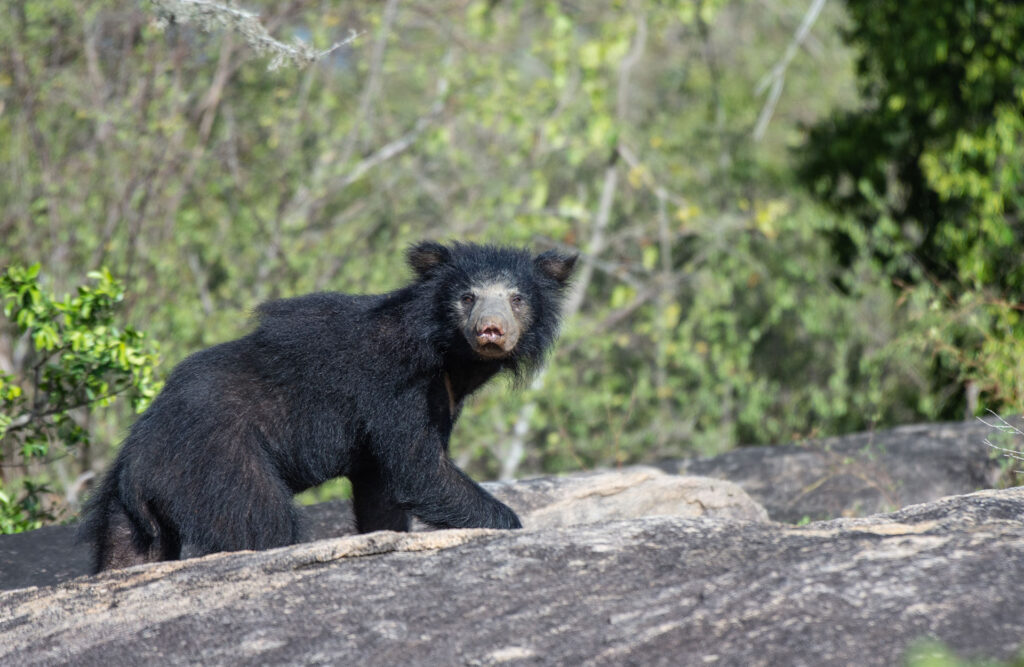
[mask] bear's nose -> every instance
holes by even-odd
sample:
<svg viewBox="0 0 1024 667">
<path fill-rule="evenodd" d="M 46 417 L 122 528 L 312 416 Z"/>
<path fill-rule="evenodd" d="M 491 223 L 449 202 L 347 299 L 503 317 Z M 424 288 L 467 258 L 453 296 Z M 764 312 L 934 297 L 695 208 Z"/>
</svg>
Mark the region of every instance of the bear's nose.
<svg viewBox="0 0 1024 667">
<path fill-rule="evenodd" d="M 499 321 L 489 321 L 480 323 L 477 329 L 477 338 L 482 343 L 499 343 L 505 336 L 504 328 Z"/>
</svg>

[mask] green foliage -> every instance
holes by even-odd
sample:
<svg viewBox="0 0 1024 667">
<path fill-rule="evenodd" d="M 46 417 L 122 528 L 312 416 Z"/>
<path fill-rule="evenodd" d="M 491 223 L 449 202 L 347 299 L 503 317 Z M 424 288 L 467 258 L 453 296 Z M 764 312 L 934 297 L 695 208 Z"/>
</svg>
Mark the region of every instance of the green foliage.
<svg viewBox="0 0 1024 667">
<path fill-rule="evenodd" d="M 44 484 L 39 484 L 29 479 L 20 479 L 22 490 L 20 497 L 14 497 L 4 490 L 3 484 L 0 482 L 0 534 L 11 534 L 40 528 L 45 522 L 55 520 L 54 513 L 44 506 L 44 495 L 49 492 L 49 488 Z"/>
<path fill-rule="evenodd" d="M 1024 8 L 1016 3 L 987 0 L 971 2 L 893 1 L 848 4 L 852 22 L 847 38 L 858 50 L 858 72 L 865 106 L 816 125 L 811 134 L 801 173 L 814 192 L 837 209 L 855 214 L 865 232 L 836 234 L 836 246 L 842 260 L 857 248 L 870 246 L 886 272 L 903 285 L 924 292 L 913 300 L 927 307 L 910 316 L 921 324 L 908 333 L 935 357 L 932 375 L 936 394 L 946 393 L 949 381 L 981 386 L 981 407 L 1011 411 L 1024 410 L 1024 385 L 1019 370 L 1024 349 L 1021 296 L 1024 287 L 1024 93 Z M 946 399 L 939 413 L 950 418 L 963 413 L 964 397 L 959 393 Z"/>
<path fill-rule="evenodd" d="M 463 109 L 440 142 L 426 145 L 433 165 L 448 165 L 461 194 L 453 203 L 455 221 L 488 218 L 514 223 L 489 232 L 512 243 L 548 237 L 592 251 L 593 225 L 604 192 L 606 165 L 621 150 L 625 156 L 614 194 L 605 256 L 587 286 L 580 312 L 570 322 L 542 388 L 511 400 L 499 386 L 467 410 L 456 439 L 481 444 L 473 453 L 492 475 L 508 452 L 487 444 L 495 430 L 509 438 L 525 420 L 533 435 L 527 466 L 552 471 L 679 455 L 689 448 L 712 454 L 740 442 L 771 442 L 910 419 L 917 415 L 918 402 L 908 381 L 914 357 L 896 361 L 882 352 L 895 298 L 876 289 L 881 276 L 862 262 L 865 281 L 850 294 L 836 290 L 829 249 L 819 235 L 836 223 L 821 208 L 789 194 L 790 183 L 772 181 L 745 133 L 757 115 L 751 94 L 762 71 L 745 72 L 746 59 L 762 61 L 755 49 L 729 42 L 727 48 L 736 70 L 720 74 L 706 54 L 717 46 L 700 44 L 701 22 L 713 21 L 725 3 L 705 4 L 699 18 L 685 2 L 608 20 L 606 10 L 574 12 L 553 3 L 545 6 L 545 22 L 536 23 L 528 12 L 480 9 L 480 24 L 470 22 L 468 32 L 490 47 L 450 76 L 474 86 L 464 91 Z M 736 110 L 733 123 L 714 128 L 716 103 Z M 731 6 L 727 21 L 749 20 L 739 4 Z M 689 41 L 671 42 L 672 30 L 688 31 Z M 666 105 L 657 91 L 671 90 L 674 104 Z"/>
<path fill-rule="evenodd" d="M 1024 653 L 1008 661 L 988 659 L 965 659 L 960 657 L 952 650 L 941 642 L 930 640 L 922 641 L 911 647 L 906 656 L 906 667 L 1024 667 Z"/>
<path fill-rule="evenodd" d="M 350 482 L 345 478 L 338 478 L 325 482 L 318 486 L 301 493 L 296 496 L 296 501 L 303 505 L 309 505 L 335 499 L 348 499 L 352 497 L 352 487 Z"/>
<path fill-rule="evenodd" d="M 669 2 L 464 1 L 324 4 L 255 2 L 248 6 L 278 40 L 298 33 L 322 50 L 360 29 L 364 36 L 309 68 L 270 71 L 238 38 L 175 23 L 161 29 L 147 5 L 123 0 L 26 0 L 0 22 L 0 162 L 9 168 L 0 183 L 0 228 L 11 263 L 42 259 L 55 289 L 68 289 L 83 273 L 105 264 L 129 283 L 123 314 L 159 341 L 172 363 L 194 350 L 244 334 L 248 312 L 262 300 L 326 289 L 365 293 L 393 289 L 408 279 L 401 255 L 406 244 L 426 237 L 579 248 L 584 252 L 578 295 L 549 369 L 536 387 L 516 394 L 497 384 L 467 405 L 453 438 L 453 455 L 477 475 L 553 471 L 724 450 L 739 443 L 776 442 L 934 416 L 941 400 L 917 379 L 926 376 L 930 350 L 889 345 L 911 321 L 874 262 L 870 234 L 816 203 L 795 185 L 787 147 L 802 139 L 799 123 L 813 121 L 854 92 L 849 54 L 831 29 L 844 20 L 837 6 L 827 5 L 807 46 L 787 67 L 785 89 L 762 142 L 750 138 L 762 104 L 756 84 L 788 46 L 808 4 L 804 0 Z M 117 442 L 129 415 L 85 427 L 98 441 Z M 842 274 L 836 268 L 829 235 L 855 238 Z M 108 452 L 93 451 L 80 467 L 100 469 Z"/>
<path fill-rule="evenodd" d="M 28 469 L 34 464 L 64 456 L 76 448 L 88 448 L 92 433 L 83 425 L 83 417 L 91 409 L 109 406 L 120 394 L 128 397 L 135 411 L 141 411 L 160 389 L 153 372 L 158 358 L 141 333 L 129 327 L 119 328 L 114 323 L 115 310 L 124 297 L 124 288 L 105 268 L 88 274 L 95 284 L 79 286 L 76 295 L 58 299 L 45 291 L 39 283 L 40 264 L 28 267 L 10 266 L 0 277 L 0 302 L 15 337 L 28 347 L 20 374 L 0 373 L 0 444 L 4 465 Z M 41 500 L 48 487 L 28 478 L 20 480 L 22 495 L 16 499 L 0 485 L 0 526 L 4 532 L 37 527 L 41 519 L 53 519 Z"/>
<path fill-rule="evenodd" d="M 911 384 L 913 354 L 899 359 L 888 347 L 894 322 L 889 319 L 894 300 L 864 260 L 859 264 L 865 279 L 852 296 L 834 288 L 826 241 L 813 232 L 819 211 L 811 206 L 776 218 L 770 238 L 757 229 L 759 216 L 753 211 L 734 220 L 735 229 L 723 231 L 723 243 L 699 245 L 700 260 L 686 264 L 687 282 L 669 304 L 645 303 L 634 294 L 617 295 L 615 289 L 599 323 L 636 308 L 630 327 L 606 338 L 573 326 L 563 343 L 581 363 L 557 365 L 547 407 L 537 415 L 536 427 L 548 429 L 545 454 L 552 469 L 632 461 L 640 457 L 676 456 L 675 443 L 688 442 L 701 453 L 715 453 L 734 442 L 784 442 L 829 432 L 847 432 L 869 423 L 890 423 L 910 420 L 921 407 Z M 631 370 L 611 377 L 603 372 L 609 362 Z M 603 391 L 574 392 L 572 388 L 601 386 Z M 609 433 L 614 450 L 608 451 Z"/>
<path fill-rule="evenodd" d="M 957 209 L 961 214 L 938 227 L 937 236 L 945 254 L 956 259 L 956 286 L 947 290 L 940 305 L 948 316 L 933 333 L 935 348 L 952 357 L 950 366 L 958 370 L 961 377 L 979 384 L 991 409 L 1024 410 L 1024 375 L 1020 371 L 1024 348 L 1024 252 L 1024 73 L 1016 85 L 1014 99 L 996 106 L 989 123 L 978 128 L 957 130 L 951 147 L 927 151 L 920 157 L 925 177 L 945 207 Z M 1024 39 L 1024 12 L 1019 12 L 1018 38 Z M 1018 65 L 1024 68 L 1024 55 Z"/>
</svg>

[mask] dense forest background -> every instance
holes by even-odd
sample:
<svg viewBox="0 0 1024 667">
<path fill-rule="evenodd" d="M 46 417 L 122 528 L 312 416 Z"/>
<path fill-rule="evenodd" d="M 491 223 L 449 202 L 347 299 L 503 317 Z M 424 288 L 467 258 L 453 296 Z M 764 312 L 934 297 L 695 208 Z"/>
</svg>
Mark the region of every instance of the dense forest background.
<svg viewBox="0 0 1024 667">
<path fill-rule="evenodd" d="M 311 64 L 277 61 L 252 30 L 212 18 L 211 3 L 194 0 L 11 0 L 0 13 L 0 294 L 0 530 L 11 531 L 74 515 L 90 476 L 103 468 L 130 423 L 171 368 L 189 352 L 245 333 L 252 308 L 263 300 L 318 290 L 385 292 L 409 279 L 401 254 L 410 241 L 435 238 L 579 249 L 583 254 L 561 341 L 547 368 L 522 392 L 497 383 L 471 401 L 453 435 L 453 455 L 477 477 L 508 477 L 723 451 L 740 444 L 779 443 L 909 422 L 1024 410 L 1024 219 L 1024 9 L 1012 2 L 763 0 L 562 1 L 424 0 L 349 2 L 250 0 L 244 6 L 274 38 L 326 50 Z"/>
</svg>

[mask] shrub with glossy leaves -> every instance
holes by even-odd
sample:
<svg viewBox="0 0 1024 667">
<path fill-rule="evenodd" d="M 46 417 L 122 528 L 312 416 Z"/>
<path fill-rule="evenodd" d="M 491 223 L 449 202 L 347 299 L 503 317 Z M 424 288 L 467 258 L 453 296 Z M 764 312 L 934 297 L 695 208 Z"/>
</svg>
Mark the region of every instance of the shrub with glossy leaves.
<svg viewBox="0 0 1024 667">
<path fill-rule="evenodd" d="M 55 518 L 43 499 L 48 490 L 45 480 L 32 479 L 31 473 L 41 465 L 90 444 L 90 431 L 82 425 L 90 410 L 108 406 L 122 395 L 141 411 L 159 389 L 154 373 L 158 355 L 140 331 L 116 325 L 115 316 L 125 288 L 105 269 L 87 274 L 93 284 L 77 287 L 77 294 L 60 299 L 46 292 L 40 284 L 40 264 L 28 267 L 10 266 L 0 277 L 0 298 L 6 325 L 13 328 L 16 341 L 12 373 L 0 372 L 0 447 L 4 476 L 0 486 L 0 532 L 7 533 L 38 527 L 45 520 Z"/>
</svg>

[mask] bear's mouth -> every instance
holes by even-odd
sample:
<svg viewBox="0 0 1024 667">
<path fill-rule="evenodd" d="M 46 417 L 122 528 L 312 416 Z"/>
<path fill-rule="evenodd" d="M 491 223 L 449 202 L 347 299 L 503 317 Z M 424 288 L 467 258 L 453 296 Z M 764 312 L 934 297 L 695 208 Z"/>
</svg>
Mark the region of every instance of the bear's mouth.
<svg viewBox="0 0 1024 667">
<path fill-rule="evenodd" d="M 475 352 L 480 356 L 487 359 L 499 359 L 508 356 L 517 342 L 518 336 L 512 334 L 502 322 L 493 320 L 480 323 L 476 327 L 470 342 Z"/>
<path fill-rule="evenodd" d="M 512 350 L 506 350 L 502 344 L 496 341 L 490 341 L 478 336 L 474 349 L 479 356 L 490 359 L 499 359 L 507 356 Z"/>
</svg>

